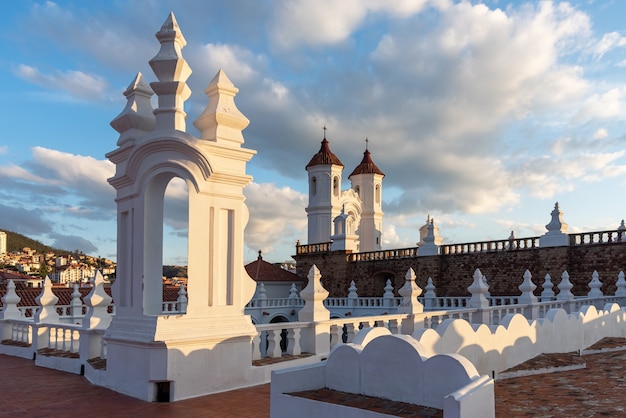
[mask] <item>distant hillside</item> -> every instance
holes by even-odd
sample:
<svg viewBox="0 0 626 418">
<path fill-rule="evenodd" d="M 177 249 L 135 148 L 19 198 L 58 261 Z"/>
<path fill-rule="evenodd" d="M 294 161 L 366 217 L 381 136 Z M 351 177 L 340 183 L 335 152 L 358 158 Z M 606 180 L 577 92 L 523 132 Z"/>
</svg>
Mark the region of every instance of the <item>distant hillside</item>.
<svg viewBox="0 0 626 418">
<path fill-rule="evenodd" d="M 45 245 L 38 241 L 18 233 L 6 230 L 2 230 L 7 233 L 7 252 L 20 251 L 25 247 L 28 247 L 35 250 L 39 253 L 43 253 L 48 251 L 52 251 L 58 254 L 62 254 L 71 253 L 71 251 L 53 248 L 49 246 Z"/>
</svg>

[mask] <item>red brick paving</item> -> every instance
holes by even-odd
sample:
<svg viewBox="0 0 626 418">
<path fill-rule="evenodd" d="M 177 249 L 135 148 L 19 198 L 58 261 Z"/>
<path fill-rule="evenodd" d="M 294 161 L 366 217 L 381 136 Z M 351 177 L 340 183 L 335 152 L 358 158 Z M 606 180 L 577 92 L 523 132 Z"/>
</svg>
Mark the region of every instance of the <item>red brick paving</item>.
<svg viewBox="0 0 626 418">
<path fill-rule="evenodd" d="M 269 384 L 171 403 L 150 403 L 139 400 L 90 384 L 84 377 L 36 366 L 33 361 L 4 355 L 0 355 L 0 416 L 50 418 L 103 417 L 192 417 L 232 418 L 258 418 L 269 417 L 269 405 L 270 389 Z"/>
<path fill-rule="evenodd" d="M 35 366 L 33 361 L 8 356 L 0 355 L 0 416 L 23 417 L 148 417 L 177 417 L 260 418 L 269 417 L 270 384 L 171 403 L 151 403 L 138 400 L 91 384 L 80 376 Z M 623 394 L 626 383 L 626 350 L 583 356 L 587 364 L 587 369 L 560 372 L 496 381 L 495 388 L 497 417 L 577 417 L 626 416 L 626 398 Z"/>
</svg>

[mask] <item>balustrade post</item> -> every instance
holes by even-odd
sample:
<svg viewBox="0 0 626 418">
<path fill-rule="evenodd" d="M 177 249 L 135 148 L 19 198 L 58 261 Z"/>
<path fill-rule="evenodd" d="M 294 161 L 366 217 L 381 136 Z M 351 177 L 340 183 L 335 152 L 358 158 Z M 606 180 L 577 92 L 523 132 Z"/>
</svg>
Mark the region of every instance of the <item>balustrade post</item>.
<svg viewBox="0 0 626 418">
<path fill-rule="evenodd" d="M 81 300 L 81 295 L 78 284 L 74 284 L 70 309 L 70 313 L 72 320 L 72 322 L 76 324 L 80 324 L 82 320 L 83 312 L 83 304 Z"/>
<path fill-rule="evenodd" d="M 489 312 L 487 309 L 490 303 L 486 296 L 488 288 L 483 280 L 483 276 L 480 270 L 477 268 L 474 273 L 473 278 L 473 283 L 468 287 L 471 297 L 467 303 L 467 307 L 477 309 L 472 315 L 471 322 L 480 324 L 483 323 L 489 325 Z"/>
<path fill-rule="evenodd" d="M 590 290 L 587 295 L 587 297 L 592 298 L 597 298 L 602 297 L 604 296 L 602 290 L 601 292 L 602 283 L 599 279 L 599 275 L 597 271 L 595 269 L 592 274 L 592 279 L 587 286 L 591 289 Z"/>
<path fill-rule="evenodd" d="M 590 290 L 587 295 L 588 298 L 600 298 L 604 296 L 601 288 L 603 283 L 600 281 L 598 272 L 594 270 L 592 274 L 592 279 L 587 286 L 591 289 Z M 602 309 L 604 304 L 603 305 L 603 301 L 600 301 L 593 304 L 598 309 Z"/>
<path fill-rule="evenodd" d="M 300 355 L 301 353 L 300 337 L 301 329 L 299 328 L 293 328 L 288 330 L 287 338 L 288 342 L 287 347 L 287 354 L 295 356 Z"/>
<path fill-rule="evenodd" d="M 16 287 L 13 280 L 9 280 L 7 286 L 7 290 L 5 294 L 2 298 L 2 303 L 3 307 L 0 311 L 0 319 L 17 319 L 21 318 L 21 313 L 17 307 L 20 299 L 15 290 Z"/>
<path fill-rule="evenodd" d="M 177 302 L 178 312 L 182 314 L 186 314 L 188 302 L 187 293 L 185 289 L 184 283 L 180 283 L 180 289 L 178 295 Z"/>
<path fill-rule="evenodd" d="M 395 307 L 394 298 L 393 287 L 390 279 L 388 279 L 385 286 L 384 290 L 383 299 L 385 308 L 386 307 Z"/>
<path fill-rule="evenodd" d="M 295 283 L 292 283 L 290 289 L 288 297 L 292 303 L 293 305 L 293 300 L 298 298 L 298 292 Z"/>
<path fill-rule="evenodd" d="M 50 334 L 50 328 L 44 324 L 59 324 L 59 315 L 56 309 L 56 303 L 58 302 L 58 298 L 52 291 L 52 283 L 48 276 L 46 276 L 41 293 L 37 296 L 36 301 L 39 307 L 33 316 L 33 349 L 35 352 L 40 348 L 47 348 L 48 346 Z"/>
<path fill-rule="evenodd" d="M 541 302 L 549 301 L 553 301 L 555 299 L 555 295 L 553 290 L 554 284 L 551 282 L 551 278 L 550 274 L 546 274 L 545 279 L 544 277 L 544 282 L 542 285 L 543 290 L 541 294 Z"/>
<path fill-rule="evenodd" d="M 20 300 L 20 297 L 16 294 L 14 280 L 9 280 L 6 293 L 2 298 L 2 303 L 3 307 L 0 311 L 0 320 L 17 319 L 21 319 L 21 313 L 17 307 Z M 13 339 L 13 326 L 11 322 L 7 321 L 0 321 L 0 341 Z"/>
<path fill-rule="evenodd" d="M 424 306 L 419 302 L 418 298 L 421 294 L 422 290 L 415 281 L 416 276 L 413 269 L 410 267 L 405 276 L 405 283 L 399 290 L 399 294 L 403 297 L 401 304 L 398 308 L 398 314 L 408 314 L 408 317 L 402 321 L 401 330 L 402 334 L 412 335 L 414 331 L 423 327 L 423 314 Z"/>
<path fill-rule="evenodd" d="M 529 320 L 533 320 L 537 318 L 539 312 L 537 304 L 538 300 L 534 293 L 534 292 L 537 287 L 532 281 L 532 276 L 528 268 L 523 275 L 523 280 L 522 284 L 517 287 L 522 292 L 518 300 L 519 304 L 524 304 L 529 306 L 524 308 L 524 316 Z"/>
<path fill-rule="evenodd" d="M 324 300 L 328 297 L 329 293 L 321 284 L 321 275 L 319 270 L 314 264 L 309 271 L 308 278 L 308 284 L 300 293 L 301 298 L 305 301 L 305 306 L 298 312 L 298 320 L 302 322 L 311 322 L 311 325 L 302 329 L 301 345 L 303 352 L 315 354 L 327 354 L 330 350 L 330 326 L 328 322 L 330 318 L 330 312 L 324 305 Z"/>
<path fill-rule="evenodd" d="M 275 329 L 267 331 L 267 339 L 268 343 L 267 352 L 267 356 L 273 358 L 280 358 L 282 355 L 282 351 L 280 346 L 281 336 L 281 329 Z"/>
<path fill-rule="evenodd" d="M 92 288 L 88 295 L 84 297 L 84 302 L 87 307 L 87 311 L 85 315 L 82 319 L 82 329 L 80 334 L 79 353 L 81 359 L 85 361 L 89 359 L 97 357 L 101 355 L 102 334 L 97 331 L 106 329 L 110 325 L 112 318 L 108 311 L 109 306 L 111 305 L 112 299 L 106 292 L 104 288 L 105 280 L 100 270 L 96 270 L 96 273 L 92 282 Z"/>
<path fill-rule="evenodd" d="M 429 277 L 425 288 L 426 292 L 424 294 L 424 300 L 425 308 L 431 310 L 437 308 L 436 303 L 436 299 L 437 297 L 435 292 L 436 288 L 431 277 Z"/>
<path fill-rule="evenodd" d="M 557 296 L 557 300 L 566 302 L 563 306 L 567 313 L 571 313 L 572 308 L 574 299 L 574 296 L 571 291 L 573 285 L 570 281 L 568 272 L 564 271 L 561 276 L 562 280 L 557 287 L 559 288 L 559 293 Z"/>
<path fill-rule="evenodd" d="M 352 280 L 349 287 L 349 291 L 347 299 L 348 299 L 348 306 L 353 307 L 357 307 L 358 305 L 358 297 L 357 288 L 355 284 L 354 280 Z"/>
<path fill-rule="evenodd" d="M 257 289 L 256 293 L 255 298 L 258 301 L 257 306 L 262 308 L 266 307 L 267 301 L 267 296 L 264 284 L 263 282 L 259 282 L 257 285 Z"/>
</svg>

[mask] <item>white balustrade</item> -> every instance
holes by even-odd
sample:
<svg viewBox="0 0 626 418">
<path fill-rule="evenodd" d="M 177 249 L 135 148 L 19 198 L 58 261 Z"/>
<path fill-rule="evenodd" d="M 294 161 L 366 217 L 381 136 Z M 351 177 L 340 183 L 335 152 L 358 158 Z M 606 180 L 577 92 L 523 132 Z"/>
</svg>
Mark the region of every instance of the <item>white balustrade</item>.
<svg viewBox="0 0 626 418">
<path fill-rule="evenodd" d="M 17 343 L 30 346 L 32 343 L 32 323 L 14 320 L 5 320 L 11 323 L 11 341 Z"/>
<path fill-rule="evenodd" d="M 79 350 L 80 334 L 80 326 L 68 324 L 47 324 L 43 325 L 48 328 L 48 341 L 47 348 L 57 351 L 69 353 L 74 353 L 77 355 Z"/>
</svg>

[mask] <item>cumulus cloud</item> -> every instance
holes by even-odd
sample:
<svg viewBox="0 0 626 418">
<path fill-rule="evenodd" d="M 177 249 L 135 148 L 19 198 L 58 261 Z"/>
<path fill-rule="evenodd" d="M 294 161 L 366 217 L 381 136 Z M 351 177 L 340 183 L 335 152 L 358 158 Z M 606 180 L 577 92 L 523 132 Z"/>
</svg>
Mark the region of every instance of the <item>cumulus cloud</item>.
<svg viewBox="0 0 626 418">
<path fill-rule="evenodd" d="M 626 45 L 626 37 L 622 37 L 619 33 L 615 32 L 611 32 L 603 35 L 603 37 L 597 43 L 594 48 L 594 52 L 599 59 L 605 54 L 613 49 L 617 47 L 621 47 Z"/>
<path fill-rule="evenodd" d="M 265 253 L 271 253 L 279 245 L 295 245 L 296 240 L 306 238 L 306 214 L 304 210 L 307 204 L 307 196 L 288 187 L 278 187 L 271 183 L 252 183 L 243 190 L 250 213 L 250 220 L 246 229 L 245 242 L 247 247 L 254 251 L 261 250 Z"/>
<path fill-rule="evenodd" d="M 275 18 L 272 25 L 271 38 L 277 46 L 281 48 L 290 49 L 302 44 L 307 45 L 320 45 L 340 43 L 351 35 L 363 22 L 369 14 L 382 13 L 389 14 L 397 18 L 408 17 L 422 10 L 427 2 L 426 0 L 390 2 L 382 0 L 346 0 L 339 2 L 328 0 L 300 0 L 277 4 Z"/>
<path fill-rule="evenodd" d="M 604 128 L 600 128 L 596 130 L 593 136 L 593 139 L 598 140 L 606 138 L 608 135 L 608 131 Z"/>
<path fill-rule="evenodd" d="M 38 85 L 47 89 L 58 90 L 78 100 L 91 100 L 104 98 L 107 94 L 109 88 L 105 79 L 97 75 L 85 73 L 81 71 L 68 71 L 64 72 L 58 71 L 52 74 L 45 74 L 41 72 L 36 68 L 26 65 L 21 65 L 16 69 L 16 74 L 23 79 Z"/>
<path fill-rule="evenodd" d="M 114 165 L 107 160 L 98 160 L 92 157 L 76 155 L 42 147 L 32 147 L 32 158 L 18 166 L 14 165 L 0 168 L 0 178 L 25 194 L 29 189 L 34 193 L 22 197 L 46 204 L 46 197 L 53 201 L 57 201 L 55 210 L 65 211 L 73 217 L 85 217 L 93 219 L 112 219 L 115 213 L 114 198 L 114 189 L 107 184 L 107 178 L 112 177 L 114 173 Z M 60 193 L 65 197 L 59 202 Z"/>
</svg>

